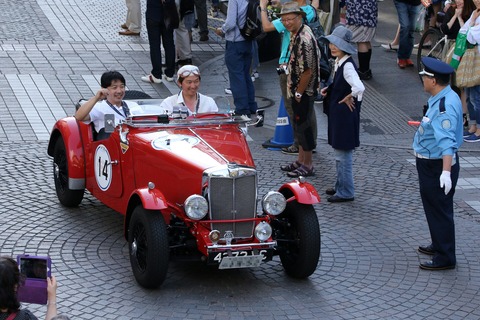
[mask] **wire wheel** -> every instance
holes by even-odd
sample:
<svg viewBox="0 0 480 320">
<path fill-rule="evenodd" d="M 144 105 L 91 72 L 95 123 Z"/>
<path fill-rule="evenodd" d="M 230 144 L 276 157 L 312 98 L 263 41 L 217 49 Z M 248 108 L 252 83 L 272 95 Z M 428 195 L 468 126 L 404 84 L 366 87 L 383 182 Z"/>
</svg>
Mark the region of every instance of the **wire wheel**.
<svg viewBox="0 0 480 320">
<path fill-rule="evenodd" d="M 417 57 L 417 64 L 418 72 L 423 71 L 423 65 L 421 61 L 422 57 L 432 57 L 441 60 L 443 59 L 443 50 L 445 43 L 443 40 L 444 35 L 436 28 L 429 28 L 423 35 L 419 43 Z M 420 79 L 423 83 L 422 75 L 419 75 Z"/>
</svg>

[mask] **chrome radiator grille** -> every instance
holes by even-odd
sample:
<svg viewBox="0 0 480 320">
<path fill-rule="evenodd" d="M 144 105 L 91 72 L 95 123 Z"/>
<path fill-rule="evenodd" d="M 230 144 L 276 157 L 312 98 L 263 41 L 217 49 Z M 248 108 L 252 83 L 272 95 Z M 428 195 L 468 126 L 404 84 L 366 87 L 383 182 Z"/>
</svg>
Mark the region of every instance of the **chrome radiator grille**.
<svg viewBox="0 0 480 320">
<path fill-rule="evenodd" d="M 250 168 L 236 167 L 229 166 L 228 168 L 219 168 L 215 171 L 209 171 L 208 176 L 208 195 L 210 210 L 210 219 L 217 220 L 227 220 L 251 218 L 256 217 L 256 202 L 257 184 L 256 171 Z M 240 223 L 215 223 L 211 225 L 211 229 L 216 229 L 220 231 L 222 236 L 228 231 L 233 231 L 234 238 L 247 238 L 253 235 L 254 222 L 242 222 Z"/>
</svg>

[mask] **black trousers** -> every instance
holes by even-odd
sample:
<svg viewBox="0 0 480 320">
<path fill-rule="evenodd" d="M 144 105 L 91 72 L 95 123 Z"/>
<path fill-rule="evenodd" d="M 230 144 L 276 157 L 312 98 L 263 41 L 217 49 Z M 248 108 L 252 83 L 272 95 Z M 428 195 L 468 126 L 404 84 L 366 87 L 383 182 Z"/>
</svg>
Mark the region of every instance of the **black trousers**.
<svg viewBox="0 0 480 320">
<path fill-rule="evenodd" d="M 458 154 L 456 154 L 456 164 L 451 167 L 451 174 L 452 188 L 449 193 L 445 196 L 444 189 L 440 187 L 439 179 L 443 169 L 443 161 L 440 159 L 436 160 L 416 158 L 416 165 L 419 177 L 420 193 L 424 209 L 430 232 L 433 248 L 435 251 L 433 258 L 434 263 L 441 265 L 452 265 L 456 264 L 455 248 L 455 231 L 453 207 L 453 198 L 460 170 L 458 158 Z"/>
</svg>

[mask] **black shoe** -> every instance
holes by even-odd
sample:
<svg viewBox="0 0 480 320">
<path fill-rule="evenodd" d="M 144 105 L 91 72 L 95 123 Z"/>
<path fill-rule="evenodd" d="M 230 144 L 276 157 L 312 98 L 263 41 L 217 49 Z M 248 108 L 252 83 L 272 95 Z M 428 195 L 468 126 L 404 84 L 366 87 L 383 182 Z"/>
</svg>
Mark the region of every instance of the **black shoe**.
<svg viewBox="0 0 480 320">
<path fill-rule="evenodd" d="M 331 195 L 331 196 L 335 195 L 336 191 L 334 188 L 328 188 L 328 190 L 327 188 L 325 192 L 327 195 Z"/>
<path fill-rule="evenodd" d="M 370 80 L 372 77 L 372 73 L 370 69 L 364 72 L 358 71 L 357 72 L 358 74 L 360 79 L 363 80 Z"/>
<path fill-rule="evenodd" d="M 207 34 L 203 34 L 201 35 L 199 40 L 203 42 L 208 41 L 209 39 L 209 38 Z"/>
<path fill-rule="evenodd" d="M 335 195 L 332 196 L 328 198 L 327 199 L 328 202 L 336 203 L 341 202 L 345 202 L 354 201 L 354 198 L 342 198 Z"/>
<path fill-rule="evenodd" d="M 178 60 L 177 62 L 177 66 L 180 67 L 184 66 L 185 65 L 192 65 L 192 59 L 181 59 L 183 60 Z"/>
<path fill-rule="evenodd" d="M 424 270 L 432 270 L 430 271 L 445 270 L 453 269 L 455 268 L 455 264 L 451 265 L 439 265 L 431 260 L 420 264 L 419 267 Z"/>
<path fill-rule="evenodd" d="M 434 249 L 433 249 L 432 245 L 427 245 L 429 246 L 419 246 L 418 248 L 418 252 L 428 255 L 434 255 L 435 253 Z"/>
</svg>

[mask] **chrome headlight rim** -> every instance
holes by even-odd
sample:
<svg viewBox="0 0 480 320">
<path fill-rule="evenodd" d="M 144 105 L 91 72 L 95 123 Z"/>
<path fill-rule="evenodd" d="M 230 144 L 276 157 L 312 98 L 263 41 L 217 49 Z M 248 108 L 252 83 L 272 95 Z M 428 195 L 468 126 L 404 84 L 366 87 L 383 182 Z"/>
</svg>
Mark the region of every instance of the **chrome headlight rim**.
<svg viewBox="0 0 480 320">
<path fill-rule="evenodd" d="M 283 194 L 277 191 L 270 191 L 263 197 L 262 202 L 262 207 L 264 211 L 268 214 L 273 215 L 278 215 L 282 213 L 285 209 L 287 204 L 287 201 Z"/>
<path fill-rule="evenodd" d="M 272 235 L 272 231 L 273 232 L 271 225 L 264 221 L 261 221 L 255 228 L 255 232 L 254 230 L 255 237 L 258 241 L 263 242 L 267 241 Z"/>
<path fill-rule="evenodd" d="M 185 200 L 184 205 L 184 209 L 185 213 L 190 219 L 195 220 L 200 220 L 204 218 L 207 214 L 208 212 L 208 202 L 203 196 L 195 194 L 190 196 Z"/>
</svg>

